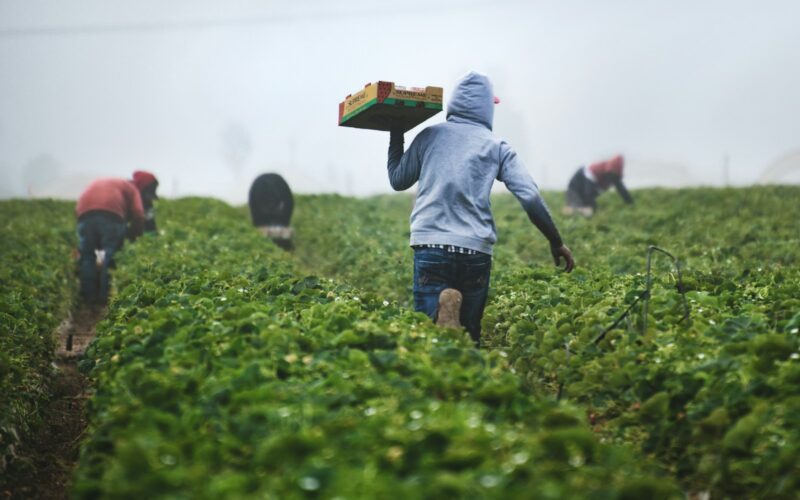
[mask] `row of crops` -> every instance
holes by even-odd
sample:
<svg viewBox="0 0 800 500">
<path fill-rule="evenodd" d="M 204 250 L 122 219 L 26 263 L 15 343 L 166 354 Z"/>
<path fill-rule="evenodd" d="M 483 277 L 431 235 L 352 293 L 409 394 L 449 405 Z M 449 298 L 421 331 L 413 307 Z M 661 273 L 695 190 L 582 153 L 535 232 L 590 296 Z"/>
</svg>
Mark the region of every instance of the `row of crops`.
<svg viewBox="0 0 800 500">
<path fill-rule="evenodd" d="M 539 397 L 561 397 L 582 407 L 589 428 L 604 441 L 631 445 L 669 470 L 686 491 L 710 491 L 714 497 L 794 497 L 800 489 L 800 255 L 800 190 L 788 186 L 744 189 L 650 190 L 638 193 L 635 211 L 624 207 L 618 199 L 603 199 L 603 208 L 593 220 L 558 218 L 563 235 L 575 254 L 579 268 L 568 276 L 549 266 L 546 241 L 536 233 L 512 197 L 497 197 L 494 206 L 500 238 L 495 257 L 492 290 L 484 321 L 485 343 L 508 354 L 510 365 L 525 388 Z M 324 261 L 323 269 L 347 281 L 408 304 L 412 256 L 406 247 L 410 198 L 390 197 L 356 201 L 332 197 L 310 198 L 299 216 L 299 259 L 309 267 Z M 643 291 L 647 245 L 664 246 L 683 258 L 685 295 L 691 308 L 691 321 L 681 321 L 683 311 L 672 261 L 657 259 L 646 333 L 638 307 L 595 345 L 595 341 Z M 354 222 L 338 226 L 336 233 L 324 229 L 336 214 Z M 554 196 L 548 200 L 557 213 L 562 201 Z M 333 255 L 322 250 L 337 247 Z M 373 277 L 376 268 L 385 271 Z"/>
<path fill-rule="evenodd" d="M 437 328 L 425 317 L 410 311 L 412 251 L 407 247 L 411 196 L 386 196 L 360 200 L 333 196 L 301 196 L 295 208 L 296 252 L 287 255 L 262 238 L 248 223 L 246 212 L 209 199 L 162 200 L 158 208 L 162 234 L 126 247 L 115 273 L 116 295 L 82 364 L 96 385 L 89 409 L 91 423 L 72 490 L 77 497 L 318 497 L 669 498 L 710 491 L 712 498 L 793 498 L 800 489 L 800 258 L 799 189 L 786 186 L 721 190 L 641 190 L 633 211 L 614 198 L 602 199 L 601 210 L 592 220 L 559 217 L 560 198 L 547 198 L 580 267 L 568 276 L 551 266 L 547 245 L 511 196 L 497 196 L 493 202 L 500 240 L 496 247 L 491 295 L 484 319 L 484 349 L 475 350 L 463 333 Z M 1 395 L 14 394 L 0 416 L 5 446 L 9 429 L 34 412 L 53 354 L 49 332 L 64 314 L 74 291 L 65 248 L 75 244 L 71 205 L 48 202 L 2 202 L 2 212 L 25 217 L 27 241 L 3 247 L 3 293 L 7 279 L 16 295 L 3 302 L 3 322 L 15 320 L 16 350 L 0 350 Z M 681 256 L 691 320 L 682 320 L 682 303 L 671 261 L 657 259 L 646 331 L 638 307 L 596 343 L 603 330 L 617 320 L 644 288 L 645 250 L 653 243 Z M 4 221 L 9 238 L 22 230 Z"/>
<path fill-rule="evenodd" d="M 16 459 L 21 440 L 39 421 L 39 408 L 46 399 L 55 350 L 55 339 L 52 333 L 70 311 L 76 287 L 72 276 L 71 253 L 75 241 L 71 203 L 48 201 L 15 201 L 0 202 L 0 330 L 0 487 L 4 484 L 5 472 L 10 463 Z"/>
<path fill-rule="evenodd" d="M 603 444 L 585 424 L 581 409 L 528 393 L 502 351 L 476 351 L 460 332 L 436 328 L 424 317 L 374 295 L 330 280 L 299 274 L 288 257 L 253 230 L 237 210 L 216 202 L 198 199 L 163 203 L 159 208 L 164 233 L 127 248 L 117 273 L 118 293 L 83 363 L 95 379 L 96 391 L 90 405 L 91 432 L 85 443 L 74 489 L 78 497 L 162 495 L 187 498 L 398 497 L 579 497 L 591 492 L 596 498 L 679 496 L 679 490 L 659 469 L 622 446 Z"/>
</svg>

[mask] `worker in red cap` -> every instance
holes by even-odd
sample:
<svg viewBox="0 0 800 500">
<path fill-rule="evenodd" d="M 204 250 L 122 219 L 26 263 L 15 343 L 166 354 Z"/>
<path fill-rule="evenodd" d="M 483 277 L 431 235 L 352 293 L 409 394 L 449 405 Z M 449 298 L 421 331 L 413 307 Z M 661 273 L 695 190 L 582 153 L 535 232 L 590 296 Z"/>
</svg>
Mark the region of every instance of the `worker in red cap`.
<svg viewBox="0 0 800 500">
<path fill-rule="evenodd" d="M 594 163 L 587 166 L 580 167 L 570 180 L 566 194 L 566 204 L 563 211 L 567 214 L 577 213 L 586 216 L 592 216 L 597 210 L 596 198 L 613 185 L 626 203 L 633 204 L 633 199 L 622 181 L 624 163 L 624 159 L 620 154 L 608 160 Z"/>
<path fill-rule="evenodd" d="M 140 191 L 145 215 L 144 230 L 146 232 L 156 234 L 157 230 L 155 220 L 154 201 L 158 199 L 156 191 L 158 184 L 156 177 L 152 173 L 145 171 L 135 171 L 133 174 L 133 182 Z"/>
<path fill-rule="evenodd" d="M 101 178 L 92 182 L 79 197 L 76 208 L 78 227 L 80 262 L 80 292 L 83 299 L 88 305 L 103 305 L 107 303 L 110 284 L 109 268 L 113 266 L 113 257 L 122 247 L 126 236 L 132 241 L 142 234 L 145 226 L 145 213 L 143 202 L 146 198 L 150 200 L 155 199 L 156 178 L 148 172 L 135 172 L 133 180 L 113 178 Z"/>
</svg>

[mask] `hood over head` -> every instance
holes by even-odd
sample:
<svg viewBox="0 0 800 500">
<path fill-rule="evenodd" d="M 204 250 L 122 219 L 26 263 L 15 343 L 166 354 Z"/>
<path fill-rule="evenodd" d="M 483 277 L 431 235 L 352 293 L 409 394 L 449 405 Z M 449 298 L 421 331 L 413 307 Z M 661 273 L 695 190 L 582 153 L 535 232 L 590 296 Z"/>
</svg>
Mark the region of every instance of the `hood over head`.
<svg viewBox="0 0 800 500">
<path fill-rule="evenodd" d="M 448 105 L 447 112 L 447 120 L 460 123 L 468 122 L 482 125 L 491 130 L 493 125 L 493 119 L 495 100 L 492 84 L 487 76 L 473 71 L 464 76 L 457 84 Z"/>
<path fill-rule="evenodd" d="M 603 176 L 609 174 L 614 174 L 620 177 L 622 177 L 624 165 L 624 159 L 622 155 L 616 155 L 610 159 L 591 164 L 588 167 L 591 172 L 596 176 Z"/>
<path fill-rule="evenodd" d="M 624 159 L 622 155 L 616 155 L 608 161 L 608 167 L 609 171 L 615 173 L 621 177 L 623 173 L 624 163 Z"/>
<path fill-rule="evenodd" d="M 135 171 L 132 176 L 132 183 L 138 188 L 140 192 L 150 186 L 154 184 L 153 192 L 158 185 L 157 179 L 152 173 L 145 171 Z M 155 199 L 158 197 L 154 195 Z"/>
</svg>

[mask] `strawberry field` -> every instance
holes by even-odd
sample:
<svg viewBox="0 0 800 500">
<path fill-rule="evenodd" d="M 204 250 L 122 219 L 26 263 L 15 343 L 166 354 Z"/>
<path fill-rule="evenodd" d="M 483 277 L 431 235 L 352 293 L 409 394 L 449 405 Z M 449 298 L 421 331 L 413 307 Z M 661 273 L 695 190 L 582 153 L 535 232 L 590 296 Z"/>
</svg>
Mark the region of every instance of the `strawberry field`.
<svg viewBox="0 0 800 500">
<path fill-rule="evenodd" d="M 795 498 L 800 488 L 800 233 L 800 188 L 761 187 L 744 189 L 644 190 L 632 210 L 610 196 L 593 219 L 561 217 L 561 196 L 547 197 L 565 240 L 574 253 L 579 268 L 567 275 L 553 267 L 546 244 L 513 198 L 500 194 L 493 201 L 499 236 L 483 330 L 485 348 L 476 350 L 462 332 L 438 328 L 411 308 L 412 251 L 407 247 L 411 197 L 399 195 L 357 199 L 328 195 L 297 197 L 295 252 L 284 253 L 251 228 L 245 210 L 202 198 L 158 202 L 160 234 L 126 246 L 114 274 L 115 296 L 81 365 L 95 383 L 89 406 L 90 423 L 72 488 L 75 497 L 280 498 L 679 498 L 709 492 L 712 498 Z M 75 289 L 64 265 L 74 233 L 70 204 L 2 203 L 4 213 L 18 213 L 39 236 L 31 242 L 3 246 L 4 287 L 3 316 L 15 338 L 0 354 L 3 396 L 14 394 L 1 408 L 5 447 L 22 410 L 35 415 L 37 377 L 47 377 L 47 349 L 27 340 L 53 329 Z M 683 279 L 680 287 L 673 262 L 655 254 L 646 328 L 642 313 L 647 248 L 654 244 L 680 257 Z M 39 306 L 28 304 L 31 282 L 49 292 L 36 295 Z M 4 221 L 4 240 L 22 232 Z M 683 320 L 683 291 L 691 314 Z M 21 244 L 35 251 L 14 251 Z"/>
<path fill-rule="evenodd" d="M 534 395 L 569 401 L 584 410 L 587 424 L 602 442 L 632 445 L 643 455 L 659 461 L 687 492 L 710 491 L 713 497 L 794 497 L 800 489 L 800 334 L 800 253 L 799 190 L 787 186 L 743 189 L 650 190 L 639 192 L 637 207 L 632 211 L 615 198 L 604 199 L 603 209 L 592 219 L 558 219 L 565 241 L 571 246 L 580 267 L 569 276 L 549 266 L 547 244 L 532 227 L 512 197 L 497 197 L 494 207 L 500 241 L 496 248 L 490 300 L 484 319 L 484 336 L 490 349 L 504 353 L 523 387 Z M 312 229 L 299 235 L 307 241 L 297 246 L 302 261 L 311 266 L 322 261 L 324 270 L 409 306 L 412 256 L 405 248 L 411 198 L 393 197 L 351 202 L 332 197 L 313 198 L 301 217 Z M 682 259 L 683 286 L 690 309 L 689 321 L 681 321 L 683 311 L 674 264 L 668 259 L 656 259 L 646 332 L 642 332 L 641 307 L 634 307 L 618 326 L 602 336 L 644 289 L 647 246 L 660 245 Z M 337 212 L 346 212 L 356 223 L 325 232 Z M 548 201 L 555 212 L 561 208 L 561 197 L 551 196 Z M 324 259 L 326 247 L 338 248 Z M 396 269 L 392 272 L 375 273 L 374 269 Z"/>
</svg>

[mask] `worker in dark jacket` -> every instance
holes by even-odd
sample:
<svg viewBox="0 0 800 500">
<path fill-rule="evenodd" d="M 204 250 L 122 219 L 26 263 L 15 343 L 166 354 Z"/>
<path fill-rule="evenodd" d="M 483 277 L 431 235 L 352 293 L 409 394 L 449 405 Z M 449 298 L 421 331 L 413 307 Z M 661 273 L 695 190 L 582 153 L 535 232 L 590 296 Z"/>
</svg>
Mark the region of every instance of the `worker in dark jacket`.
<svg viewBox="0 0 800 500">
<path fill-rule="evenodd" d="M 291 190 L 286 182 L 278 173 L 266 173 L 257 177 L 251 186 L 249 193 L 249 206 L 253 224 L 266 236 L 272 239 L 277 245 L 286 250 L 292 250 L 293 230 L 290 225 L 293 208 L 293 198 Z"/>
<path fill-rule="evenodd" d="M 137 187 L 141 194 L 145 220 L 144 225 L 144 232 L 157 234 L 157 230 L 155 218 L 154 201 L 158 199 L 156 191 L 159 184 L 157 179 L 152 173 L 145 171 L 134 171 L 132 181 Z"/>
<path fill-rule="evenodd" d="M 441 325 L 456 327 L 464 326 L 475 343 L 479 345 L 482 319 L 489 288 L 493 246 L 496 240 L 496 229 L 490 206 L 490 192 L 495 180 L 502 181 L 519 201 L 534 226 L 549 240 L 551 253 L 557 266 L 563 258 L 567 272 L 573 270 L 574 262 L 570 251 L 563 241 L 537 186 L 512 147 L 492 133 L 494 106 L 500 101 L 494 96 L 492 84 L 485 75 L 472 72 L 459 81 L 448 105 L 446 122 L 428 127 L 419 133 L 405 152 L 403 131 L 391 131 L 387 165 L 390 184 L 396 190 L 405 190 L 417 183 L 416 199 L 411 216 L 410 246 L 414 249 L 414 278 L 413 289 L 415 309 L 425 313 Z"/>
<path fill-rule="evenodd" d="M 88 305 L 103 305 L 107 303 L 110 285 L 109 268 L 113 265 L 114 254 L 122 248 L 126 235 L 132 242 L 144 232 L 145 216 L 139 185 L 148 186 L 151 182 L 144 183 L 114 178 L 101 178 L 92 182 L 79 198 L 76 208 L 78 227 L 80 262 L 80 292 L 83 299 Z"/>
<path fill-rule="evenodd" d="M 627 204 L 633 204 L 632 198 L 622 181 L 624 163 L 624 159 L 620 154 L 608 160 L 580 167 L 570 180 L 566 194 L 566 204 L 563 211 L 568 214 L 578 213 L 587 216 L 593 215 L 597 209 L 597 197 L 605 191 L 614 186 L 619 194 Z"/>
</svg>

